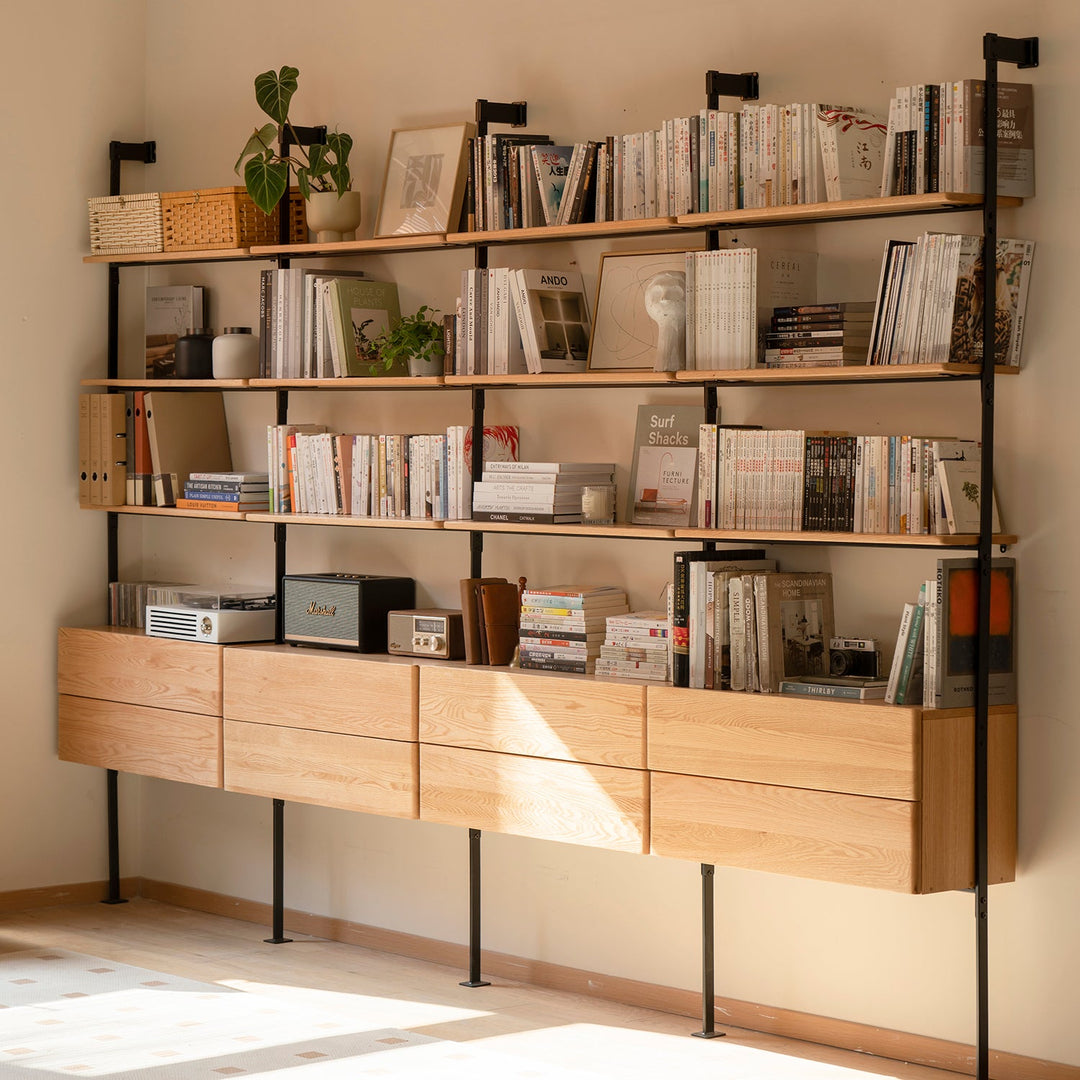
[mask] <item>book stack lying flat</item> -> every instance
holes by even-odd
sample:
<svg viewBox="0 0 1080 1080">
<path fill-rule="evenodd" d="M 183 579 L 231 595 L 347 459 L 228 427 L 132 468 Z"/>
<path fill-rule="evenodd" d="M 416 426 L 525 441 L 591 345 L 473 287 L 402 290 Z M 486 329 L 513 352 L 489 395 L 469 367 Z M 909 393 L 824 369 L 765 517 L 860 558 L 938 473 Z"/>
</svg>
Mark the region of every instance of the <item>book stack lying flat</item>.
<svg viewBox="0 0 1080 1080">
<path fill-rule="evenodd" d="M 581 522 L 581 495 L 583 484 L 614 483 L 615 467 L 613 463 L 492 461 L 486 463 L 481 481 L 473 485 L 472 520 L 550 524 Z"/>
<path fill-rule="evenodd" d="M 640 611 L 610 616 L 606 619 L 606 634 L 593 672 L 597 675 L 661 682 L 667 682 L 669 677 L 668 650 L 670 623 L 666 613 L 657 611 Z"/>
<path fill-rule="evenodd" d="M 539 589 L 528 588 L 523 591 L 519 627 L 520 668 L 592 674 L 604 640 L 605 622 L 608 617 L 629 612 L 625 591 L 613 586 L 578 587 L 571 584 Z"/>
<path fill-rule="evenodd" d="M 837 302 L 789 307 L 778 307 L 774 309 L 769 328 L 763 336 L 763 363 L 769 367 L 837 366 L 866 363 L 875 303 L 871 302 Z"/>
<path fill-rule="evenodd" d="M 266 512 L 269 508 L 269 479 L 267 473 L 233 473 L 197 472 L 190 474 L 184 486 L 184 497 L 176 500 L 176 508 L 234 512 Z"/>
</svg>

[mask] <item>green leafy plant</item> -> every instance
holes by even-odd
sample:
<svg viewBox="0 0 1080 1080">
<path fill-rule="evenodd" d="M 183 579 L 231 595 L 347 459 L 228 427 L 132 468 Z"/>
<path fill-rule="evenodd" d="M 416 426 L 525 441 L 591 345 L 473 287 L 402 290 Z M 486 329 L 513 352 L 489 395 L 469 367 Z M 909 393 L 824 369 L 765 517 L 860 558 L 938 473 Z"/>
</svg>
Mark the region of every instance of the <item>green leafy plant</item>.
<svg viewBox="0 0 1080 1080">
<path fill-rule="evenodd" d="M 373 344 L 378 353 L 378 361 L 369 367 L 374 375 L 380 368 L 388 372 L 395 367 L 406 366 L 410 357 L 417 357 L 429 361 L 444 353 L 442 324 L 430 317 L 439 312 L 423 304 L 414 314 L 403 316 L 397 324 L 380 332 L 374 340 Z"/>
<path fill-rule="evenodd" d="M 313 191 L 337 191 L 339 197 L 352 186 L 348 160 L 353 144 L 351 136 L 341 132 L 327 133 L 325 144 L 313 144 L 305 149 L 299 142 L 288 114 L 292 98 L 297 89 L 299 69 L 283 65 L 278 73 L 271 70 L 259 74 L 254 81 L 256 103 L 274 121 L 254 130 L 235 165 L 235 171 L 243 176 L 248 193 L 261 211 L 270 214 L 287 189 L 290 170 L 294 172 L 303 197 L 307 200 Z M 276 148 L 281 131 L 289 131 L 289 153 L 283 156 Z"/>
</svg>

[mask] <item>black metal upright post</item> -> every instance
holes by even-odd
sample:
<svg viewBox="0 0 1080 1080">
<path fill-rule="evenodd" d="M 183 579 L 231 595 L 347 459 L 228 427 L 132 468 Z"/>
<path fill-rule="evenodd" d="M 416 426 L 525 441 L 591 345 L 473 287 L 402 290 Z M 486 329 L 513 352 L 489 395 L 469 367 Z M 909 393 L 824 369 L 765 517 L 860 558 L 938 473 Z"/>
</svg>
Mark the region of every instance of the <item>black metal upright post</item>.
<svg viewBox="0 0 1080 1080">
<path fill-rule="evenodd" d="M 273 816 L 272 919 L 272 937 L 263 940 L 268 943 L 277 944 L 288 943 L 292 940 L 284 936 L 283 920 L 284 862 L 283 844 L 284 840 L 284 799 L 273 799 Z"/>
<path fill-rule="evenodd" d="M 482 979 L 480 962 L 481 940 L 481 830 L 470 827 L 468 831 L 469 837 L 469 978 L 459 984 L 471 988 L 489 986 L 489 982 Z"/>
<path fill-rule="evenodd" d="M 701 867 L 702 883 L 702 1030 L 691 1034 L 697 1037 L 709 1039 L 721 1037 L 726 1033 L 715 1030 L 715 991 L 714 966 L 715 944 L 714 893 L 715 866 L 703 863 Z"/>
<path fill-rule="evenodd" d="M 975 691 L 974 808 L 976 927 L 976 1080 L 989 1080 L 989 1016 L 988 895 L 989 873 L 988 790 L 990 633 L 993 539 L 992 498 L 981 499 L 978 553 L 978 623 Z M 985 89 L 983 125 L 985 136 L 983 231 L 984 257 L 983 348 L 980 383 L 982 412 L 981 489 L 985 494 L 993 490 L 996 293 L 998 127 L 997 122 L 998 62 L 1008 62 L 1022 69 L 1038 65 L 1038 38 L 1011 39 L 987 33 L 984 37 Z"/>
<path fill-rule="evenodd" d="M 103 902 L 110 905 L 122 904 L 127 902 L 120 894 L 120 868 L 118 806 L 118 774 L 116 770 L 106 769 L 107 789 L 108 855 L 108 886 L 107 897 Z"/>
<path fill-rule="evenodd" d="M 127 902 L 120 895 L 119 809 L 118 794 L 118 774 L 116 770 L 106 769 L 107 802 L 108 885 L 105 903 L 113 905 Z M 119 374 L 119 265 L 109 262 L 107 285 L 107 379 L 117 379 Z M 125 160 L 148 164 L 156 162 L 156 142 L 126 143 L 114 140 L 109 142 L 109 194 L 116 197 L 121 194 L 121 165 Z M 118 540 L 118 515 L 110 510 L 107 515 L 107 582 L 119 580 Z"/>
<path fill-rule="evenodd" d="M 701 863 L 702 884 L 701 899 L 702 921 L 702 1030 L 691 1034 L 701 1038 L 717 1038 L 725 1034 L 715 1030 L 715 930 L 714 897 L 715 868 L 712 864 Z M 757 72 L 733 74 L 710 70 L 705 72 L 705 90 L 708 110 L 718 109 L 720 96 L 737 96 L 744 100 L 757 100 L 759 92 L 759 81 Z M 712 424 L 718 423 L 717 383 L 706 383 L 704 387 L 705 423 Z M 706 251 L 719 250 L 719 230 L 710 227 L 706 232 Z M 716 541 L 707 540 L 702 543 L 705 550 L 716 550 Z"/>
</svg>

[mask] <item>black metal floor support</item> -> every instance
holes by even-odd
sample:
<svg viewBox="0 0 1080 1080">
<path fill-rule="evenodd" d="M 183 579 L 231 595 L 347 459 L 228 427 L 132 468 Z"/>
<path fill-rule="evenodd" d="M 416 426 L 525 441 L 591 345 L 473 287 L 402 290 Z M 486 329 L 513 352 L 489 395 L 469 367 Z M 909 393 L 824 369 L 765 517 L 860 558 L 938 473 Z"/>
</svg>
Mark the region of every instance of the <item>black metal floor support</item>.
<svg viewBox="0 0 1080 1080">
<path fill-rule="evenodd" d="M 481 829 L 469 829 L 469 979 L 459 984 L 466 987 L 481 987 L 491 985 L 488 981 L 482 980 L 480 963 L 481 943 L 481 853 L 480 849 Z"/>
<path fill-rule="evenodd" d="M 711 1039 L 724 1036 L 725 1032 L 720 1032 L 715 1029 L 714 957 L 715 951 L 714 912 L 714 890 L 715 868 L 712 864 L 701 863 L 702 885 L 702 1030 L 691 1034 L 695 1037 Z"/>
<path fill-rule="evenodd" d="M 289 943 L 292 939 L 284 937 L 283 918 L 284 862 L 283 850 L 284 830 L 284 800 L 273 799 L 273 892 L 272 937 L 264 939 L 265 942 L 275 944 Z"/>
<path fill-rule="evenodd" d="M 108 894 L 103 903 L 113 905 L 127 902 L 120 894 L 119 837 L 118 806 L 118 772 L 109 768 L 106 772 L 107 786 L 108 863 Z"/>
</svg>

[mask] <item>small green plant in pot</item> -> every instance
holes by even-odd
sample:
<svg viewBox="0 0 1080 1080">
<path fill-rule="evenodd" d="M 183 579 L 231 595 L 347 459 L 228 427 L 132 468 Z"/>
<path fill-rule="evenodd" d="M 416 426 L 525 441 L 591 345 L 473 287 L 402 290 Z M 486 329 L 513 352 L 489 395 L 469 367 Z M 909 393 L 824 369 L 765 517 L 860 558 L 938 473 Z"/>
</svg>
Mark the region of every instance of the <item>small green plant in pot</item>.
<svg viewBox="0 0 1080 1080">
<path fill-rule="evenodd" d="M 414 314 L 402 317 L 396 325 L 382 331 L 374 340 L 374 345 L 378 352 L 379 361 L 370 367 L 372 374 L 383 374 L 402 369 L 407 365 L 410 375 L 441 375 L 443 371 L 444 353 L 442 323 L 430 317 L 439 312 L 423 304 Z"/>
<path fill-rule="evenodd" d="M 288 187 L 290 171 L 294 173 L 302 195 L 308 202 L 309 225 L 318 232 L 320 242 L 340 240 L 360 223 L 360 194 L 352 191 L 349 161 L 354 139 L 349 135 L 338 131 L 328 133 L 324 144 L 301 145 L 289 115 L 290 105 L 298 85 L 298 68 L 284 65 L 278 72 L 270 70 L 256 76 L 254 83 L 257 104 L 273 121 L 253 131 L 235 165 L 235 172 L 243 175 L 247 191 L 258 208 L 268 215 L 272 212 Z M 282 154 L 277 147 L 282 132 L 289 133 L 288 154 Z M 336 193 L 336 198 L 330 199 L 329 193 Z M 323 217 L 329 218 L 324 229 Z"/>
</svg>

